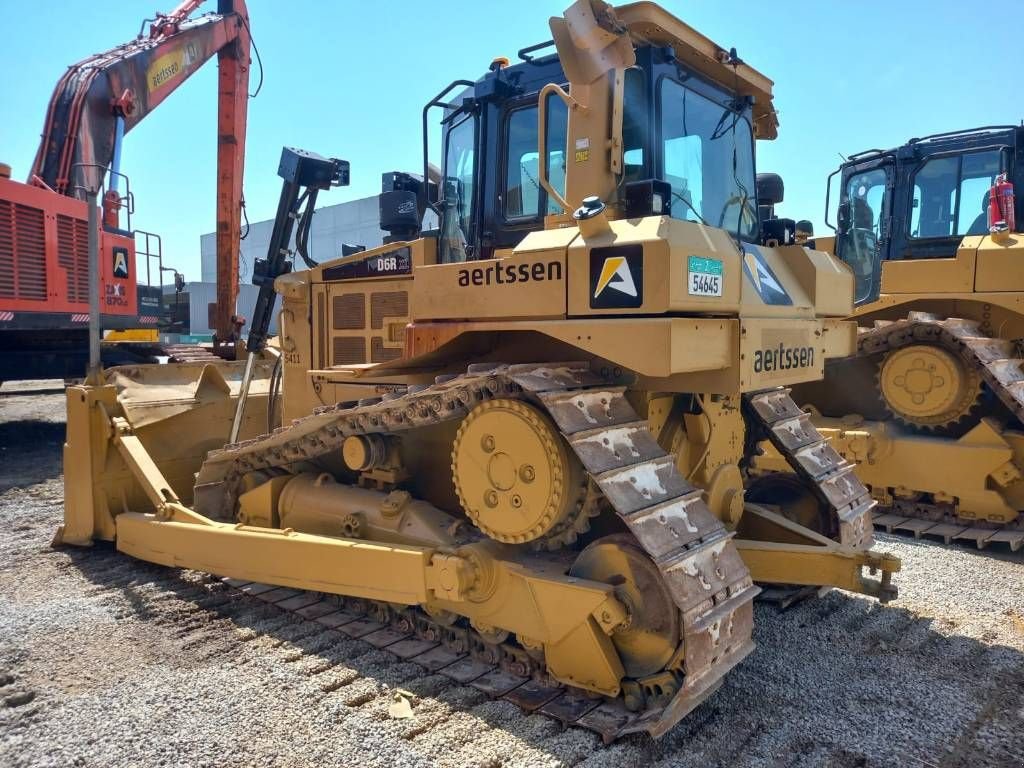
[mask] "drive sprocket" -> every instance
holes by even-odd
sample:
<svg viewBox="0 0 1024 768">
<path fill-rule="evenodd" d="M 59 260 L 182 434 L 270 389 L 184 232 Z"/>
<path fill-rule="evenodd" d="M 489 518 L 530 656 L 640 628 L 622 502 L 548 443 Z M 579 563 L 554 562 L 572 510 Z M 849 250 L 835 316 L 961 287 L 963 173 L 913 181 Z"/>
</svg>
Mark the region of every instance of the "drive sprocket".
<svg viewBox="0 0 1024 768">
<path fill-rule="evenodd" d="M 479 403 L 461 423 L 452 448 L 452 471 L 455 490 L 468 517 L 487 536 L 503 543 L 522 544 L 534 542 L 543 547 L 547 539 L 573 529 L 588 502 L 586 474 L 577 457 L 567 447 L 551 420 L 534 407 L 519 400 L 500 398 Z"/>
<path fill-rule="evenodd" d="M 947 350 L 932 344 L 916 344 L 888 351 L 879 365 L 877 377 L 879 392 L 887 409 L 901 422 L 918 430 L 940 431 L 951 428 L 971 413 L 979 403 L 982 392 L 981 376 L 978 370 Z"/>
</svg>

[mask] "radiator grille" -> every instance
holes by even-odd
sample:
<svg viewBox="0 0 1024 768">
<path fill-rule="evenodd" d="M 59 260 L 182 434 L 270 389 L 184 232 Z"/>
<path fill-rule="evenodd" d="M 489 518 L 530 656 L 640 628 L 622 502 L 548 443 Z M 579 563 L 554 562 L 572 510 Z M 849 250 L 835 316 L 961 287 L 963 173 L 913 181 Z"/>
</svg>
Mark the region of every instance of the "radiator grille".
<svg viewBox="0 0 1024 768">
<path fill-rule="evenodd" d="M 392 361 L 400 357 L 402 353 L 401 348 L 389 348 L 383 346 L 383 338 L 374 336 L 371 340 L 371 363 L 380 363 Z"/>
<path fill-rule="evenodd" d="M 23 205 L 12 205 L 10 201 L 0 200 L 0 297 L 45 301 L 47 294 L 45 255 L 44 215 L 43 210 Z"/>
<path fill-rule="evenodd" d="M 358 364 L 366 362 L 366 340 L 362 337 L 339 336 L 333 339 L 333 365 L 339 365 Z"/>
<path fill-rule="evenodd" d="M 365 328 L 365 295 L 360 293 L 346 294 L 334 297 L 332 307 L 332 326 L 334 330 L 357 330 Z"/>
<path fill-rule="evenodd" d="M 314 331 L 317 341 L 317 367 L 323 367 L 328 365 L 327 358 L 327 336 L 325 316 L 325 296 L 322 291 L 317 293 L 317 316 L 316 325 Z"/>
<path fill-rule="evenodd" d="M 371 294 L 371 328 L 380 330 L 383 326 L 383 321 L 385 317 L 403 318 L 408 316 L 408 294 L 405 290 L 395 292 L 380 292 Z"/>
<path fill-rule="evenodd" d="M 58 262 L 66 271 L 66 284 L 68 300 L 74 302 L 88 302 L 88 221 L 58 214 L 57 219 L 57 234 Z"/>
</svg>

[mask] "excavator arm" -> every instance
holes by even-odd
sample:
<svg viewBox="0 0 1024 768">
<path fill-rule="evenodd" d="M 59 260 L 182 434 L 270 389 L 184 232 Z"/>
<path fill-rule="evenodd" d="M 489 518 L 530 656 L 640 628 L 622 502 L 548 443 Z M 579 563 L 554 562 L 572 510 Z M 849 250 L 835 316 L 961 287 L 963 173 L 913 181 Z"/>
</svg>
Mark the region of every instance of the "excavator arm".
<svg viewBox="0 0 1024 768">
<path fill-rule="evenodd" d="M 217 337 L 224 342 L 233 336 L 232 316 L 237 294 L 245 136 L 247 114 L 250 32 L 245 0 L 218 0 L 218 11 L 191 20 L 187 18 L 203 0 L 185 0 L 169 14 L 158 14 L 147 34 L 109 51 L 91 56 L 70 67 L 57 84 L 49 104 L 40 144 L 28 181 L 77 198 L 86 187 L 98 188 L 108 171 L 112 171 L 104 213 L 104 224 L 117 227 L 119 155 L 122 138 L 216 53 L 218 60 L 217 263 Z"/>
</svg>

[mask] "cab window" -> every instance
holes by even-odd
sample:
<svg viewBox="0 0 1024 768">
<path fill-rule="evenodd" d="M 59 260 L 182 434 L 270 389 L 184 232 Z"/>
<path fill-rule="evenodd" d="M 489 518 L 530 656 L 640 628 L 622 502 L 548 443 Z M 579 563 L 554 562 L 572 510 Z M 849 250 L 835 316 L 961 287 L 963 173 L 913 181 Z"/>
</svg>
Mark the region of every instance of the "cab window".
<svg viewBox="0 0 1024 768">
<path fill-rule="evenodd" d="M 645 146 L 649 131 L 648 103 L 645 73 L 639 68 L 626 69 L 624 79 L 623 120 L 623 159 L 624 183 L 645 179 L 649 174 L 646 170 Z"/>
<path fill-rule="evenodd" d="M 885 168 L 875 168 L 854 174 L 846 180 L 841 197 L 837 246 L 837 253 L 850 267 L 855 277 L 855 302 L 859 304 L 873 298 L 880 265 L 880 242 L 883 237 L 883 223 L 887 205 L 888 174 Z"/>
<path fill-rule="evenodd" d="M 1000 150 L 994 149 L 954 156 L 936 157 L 925 162 L 914 175 L 909 228 L 909 235 L 916 239 L 939 238 L 987 233 L 986 209 L 989 189 L 1001 166 Z"/>
<path fill-rule="evenodd" d="M 662 177 L 672 188 L 672 214 L 674 218 L 700 222 L 730 231 L 743 240 L 756 241 L 758 222 L 756 212 L 752 129 L 745 115 L 728 106 L 713 101 L 669 78 L 662 78 L 659 88 L 659 127 L 662 157 Z"/>
<path fill-rule="evenodd" d="M 538 143 L 538 110 L 535 105 L 512 111 L 506 121 L 505 183 L 502 198 L 502 209 L 506 220 L 539 218 L 544 213 L 549 214 L 561 212 L 557 202 L 549 199 L 539 182 Z M 547 103 L 547 134 L 545 139 L 548 180 L 554 188 L 564 195 L 566 170 L 567 107 L 558 96 L 549 95 Z"/>
<path fill-rule="evenodd" d="M 467 261 L 467 245 L 470 241 L 474 187 L 476 124 L 475 116 L 467 115 L 456 122 L 448 131 L 444 157 L 444 175 L 442 231 L 440 261 L 444 263 Z"/>
</svg>

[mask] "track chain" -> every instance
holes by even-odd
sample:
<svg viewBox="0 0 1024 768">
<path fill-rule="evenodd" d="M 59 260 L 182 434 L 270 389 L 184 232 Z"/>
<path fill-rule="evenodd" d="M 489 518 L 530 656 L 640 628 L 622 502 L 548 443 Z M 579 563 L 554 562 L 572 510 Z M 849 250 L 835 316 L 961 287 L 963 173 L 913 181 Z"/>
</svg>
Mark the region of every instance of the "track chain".
<svg viewBox="0 0 1024 768">
<path fill-rule="evenodd" d="M 980 322 L 958 318 L 945 318 L 926 312 L 910 312 L 906 319 L 894 321 L 875 321 L 874 328 L 860 328 L 858 339 L 858 357 L 868 358 L 911 345 L 924 343 L 938 346 L 954 355 L 979 373 L 990 390 L 1020 423 L 1024 425 L 1024 360 L 1020 356 L 1017 341 L 994 338 L 983 332 Z M 1015 551 L 1024 545 L 1024 511 L 1014 520 L 1002 526 L 959 518 L 954 505 L 918 501 L 885 508 L 888 514 L 876 516 L 876 527 L 887 530 L 910 530 L 917 536 L 924 535 L 941 538 L 948 542 L 953 539 L 973 540 L 980 549 L 993 542 L 1004 541 Z"/>
<path fill-rule="evenodd" d="M 952 353 L 977 370 L 990 389 L 1020 422 L 1024 424 L 1024 360 L 1018 356 L 1017 344 L 1010 340 L 993 338 L 985 333 L 978 322 L 959 318 L 944 318 L 924 312 L 910 312 L 906 320 L 890 321 L 876 321 L 875 327 L 861 330 L 858 336 L 858 356 L 871 356 L 914 344 L 925 343 L 938 346 Z"/>
<path fill-rule="evenodd" d="M 855 466 L 845 460 L 815 428 L 808 413 L 804 412 L 790 396 L 791 390 L 786 387 L 742 395 L 748 417 L 787 461 L 796 473 L 814 492 L 820 502 L 826 505 L 836 526 L 834 537 L 843 545 L 866 549 L 872 545 L 871 513 L 876 504 L 869 491 L 855 474 Z"/>
<path fill-rule="evenodd" d="M 365 600 L 341 599 L 342 608 L 317 620 L 360 637 L 405 659 L 511 701 L 527 711 L 538 710 L 557 719 L 598 732 L 606 742 L 636 731 L 659 736 L 716 690 L 726 673 L 752 651 L 752 602 L 758 591 L 723 524 L 708 509 L 699 490 L 686 481 L 627 400 L 624 388 L 592 372 L 586 364 L 472 366 L 464 376 L 439 377 L 433 385 L 393 392 L 382 398 L 325 407 L 270 434 L 211 452 L 198 474 L 194 502 L 198 512 L 215 518 L 234 508 L 242 478 L 251 471 L 295 465 L 337 449 L 348 435 L 400 432 L 463 417 L 479 402 L 496 397 L 525 399 L 549 414 L 606 498 L 659 569 L 681 615 L 681 645 L 664 670 L 647 678 L 623 681 L 623 694 L 614 699 L 595 697 L 552 681 L 537 656 L 513 642 L 494 644 L 468 626 L 441 624 L 420 608 L 401 608 Z"/>
</svg>

